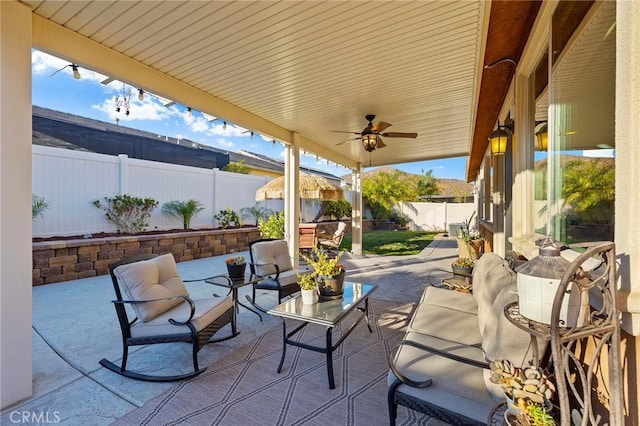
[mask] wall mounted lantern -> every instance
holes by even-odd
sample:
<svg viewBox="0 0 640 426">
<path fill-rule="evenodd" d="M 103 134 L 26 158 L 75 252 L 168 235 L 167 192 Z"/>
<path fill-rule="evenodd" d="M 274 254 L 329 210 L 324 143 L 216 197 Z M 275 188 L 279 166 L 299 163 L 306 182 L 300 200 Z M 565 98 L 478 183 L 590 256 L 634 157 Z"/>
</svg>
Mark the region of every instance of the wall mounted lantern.
<svg viewBox="0 0 640 426">
<path fill-rule="evenodd" d="M 501 125 L 498 121 L 498 128 L 490 134 L 488 138 L 490 142 L 492 155 L 501 155 L 506 152 L 507 142 L 509 137 L 513 131 L 513 121 L 505 121 L 505 125 Z"/>
</svg>

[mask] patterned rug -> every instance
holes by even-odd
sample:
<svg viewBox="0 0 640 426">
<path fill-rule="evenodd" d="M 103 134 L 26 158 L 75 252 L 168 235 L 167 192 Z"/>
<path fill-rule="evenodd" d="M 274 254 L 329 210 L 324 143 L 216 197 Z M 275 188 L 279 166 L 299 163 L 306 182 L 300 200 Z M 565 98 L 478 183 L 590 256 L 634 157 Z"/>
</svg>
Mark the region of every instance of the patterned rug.
<svg viewBox="0 0 640 426">
<path fill-rule="evenodd" d="M 264 334 L 251 343 L 239 348 L 231 355 L 213 364 L 201 375 L 183 382 L 117 421 L 114 425 L 172 425 L 177 424 L 200 425 L 363 425 L 388 425 L 387 394 L 387 355 L 403 336 L 407 315 L 411 313 L 412 305 L 370 299 L 370 314 L 373 333 L 369 332 L 363 320 L 333 354 L 336 389 L 329 390 L 325 354 L 288 346 L 282 373 L 276 373 L 282 350 L 282 327 L 278 326 Z M 298 334 L 299 340 L 322 345 L 325 338 L 325 327 L 310 325 Z M 400 407 L 397 425 L 427 424 L 429 418 Z M 357 314 L 353 313 L 341 322 L 342 329 L 348 329 Z M 341 334 L 340 326 L 332 334 L 335 343 Z M 292 323 L 288 323 L 287 331 L 291 330 Z"/>
</svg>

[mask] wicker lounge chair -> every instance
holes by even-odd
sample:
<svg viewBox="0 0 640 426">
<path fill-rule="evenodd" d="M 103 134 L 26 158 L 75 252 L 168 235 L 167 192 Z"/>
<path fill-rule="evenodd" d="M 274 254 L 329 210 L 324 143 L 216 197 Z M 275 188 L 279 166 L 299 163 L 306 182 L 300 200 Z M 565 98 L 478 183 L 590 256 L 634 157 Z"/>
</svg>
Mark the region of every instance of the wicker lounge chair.
<svg viewBox="0 0 640 426">
<path fill-rule="evenodd" d="M 232 325 L 232 335 L 235 335 L 235 317 L 231 297 L 212 297 L 204 299 L 192 299 L 189 295 L 182 279 L 179 274 L 172 253 L 160 256 L 152 255 L 141 255 L 112 264 L 109 268 L 116 296 L 113 302 L 122 332 L 123 353 L 120 367 L 105 358 L 100 361 L 101 365 L 116 373 L 133 379 L 158 382 L 180 380 L 202 373 L 206 368 L 199 369 L 197 353 L 204 345 L 211 342 L 210 338 L 227 323 Z M 126 369 L 129 347 L 133 346 L 184 341 L 192 344 L 194 371 L 185 374 L 166 376 L 148 375 Z M 134 320 L 129 320 L 129 312 L 133 312 L 135 316 Z M 123 298 L 122 289 L 128 298 Z"/>
</svg>

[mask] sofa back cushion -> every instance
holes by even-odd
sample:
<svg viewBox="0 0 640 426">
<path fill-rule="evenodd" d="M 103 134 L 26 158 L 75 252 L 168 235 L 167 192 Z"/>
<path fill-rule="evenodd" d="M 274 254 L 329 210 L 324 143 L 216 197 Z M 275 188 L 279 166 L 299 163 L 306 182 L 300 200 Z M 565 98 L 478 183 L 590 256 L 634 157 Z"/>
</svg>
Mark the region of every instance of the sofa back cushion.
<svg viewBox="0 0 640 426">
<path fill-rule="evenodd" d="M 475 265 L 473 275 L 473 296 L 476 300 L 478 307 L 478 322 L 479 330 L 483 333 L 488 316 L 503 315 L 502 311 L 496 312 L 493 305 L 502 290 L 516 284 L 516 273 L 509 266 L 507 261 L 495 253 L 489 252 L 482 255 Z"/>
<path fill-rule="evenodd" d="M 167 254 L 148 260 L 122 265 L 115 269 L 114 273 L 125 293 L 130 300 L 151 300 L 168 298 L 178 296 L 188 296 L 188 292 L 177 270 L 175 260 L 172 254 Z M 182 302 L 180 299 L 174 299 L 155 302 L 130 304 L 139 319 L 146 322 L 151 320 Z"/>
<path fill-rule="evenodd" d="M 256 274 L 263 276 L 274 275 L 276 271 L 274 264 L 277 264 L 280 272 L 292 270 L 293 268 L 287 242 L 284 240 L 272 240 L 270 241 L 262 241 L 255 243 L 251 246 L 251 255 L 255 268 Z"/>
</svg>

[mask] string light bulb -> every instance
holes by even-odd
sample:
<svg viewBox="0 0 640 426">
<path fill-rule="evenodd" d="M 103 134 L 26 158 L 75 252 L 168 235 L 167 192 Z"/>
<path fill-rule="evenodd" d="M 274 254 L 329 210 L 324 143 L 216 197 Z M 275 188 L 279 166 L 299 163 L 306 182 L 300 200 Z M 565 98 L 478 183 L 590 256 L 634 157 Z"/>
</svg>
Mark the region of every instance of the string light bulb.
<svg viewBox="0 0 640 426">
<path fill-rule="evenodd" d="M 78 79 L 77 80 L 81 78 L 81 76 L 79 72 L 78 67 L 75 63 L 71 63 L 72 71 L 74 79 Z"/>
<path fill-rule="evenodd" d="M 223 121 L 223 130 L 226 130 L 227 128 L 227 122 L 225 121 Z"/>
<path fill-rule="evenodd" d="M 188 117 L 192 117 L 192 111 L 191 107 L 187 107 L 187 113 Z"/>
<path fill-rule="evenodd" d="M 144 91 L 143 89 L 139 89 L 138 95 L 138 99 L 139 101 L 143 101 L 144 99 Z"/>
</svg>

